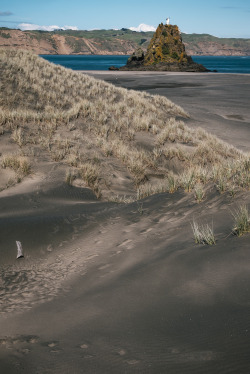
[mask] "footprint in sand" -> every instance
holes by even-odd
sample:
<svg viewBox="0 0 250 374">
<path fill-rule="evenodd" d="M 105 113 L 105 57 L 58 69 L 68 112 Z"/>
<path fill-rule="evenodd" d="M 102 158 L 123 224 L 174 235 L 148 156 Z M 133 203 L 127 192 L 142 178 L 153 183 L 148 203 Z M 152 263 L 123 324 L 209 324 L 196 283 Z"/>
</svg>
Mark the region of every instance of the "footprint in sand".
<svg viewBox="0 0 250 374">
<path fill-rule="evenodd" d="M 113 257 L 118 255 L 118 254 L 122 253 L 122 250 L 117 250 L 119 251 L 115 251 L 111 253 L 109 257 Z"/>
<path fill-rule="evenodd" d="M 82 349 L 87 349 L 90 347 L 86 344 L 83 344 L 79 347 Z"/>
<path fill-rule="evenodd" d="M 0 345 L 4 346 L 5 348 L 10 349 L 11 345 L 10 347 L 10 342 L 9 341 L 5 339 L 1 339 L 0 341 Z"/>
<path fill-rule="evenodd" d="M 52 342 L 48 344 L 48 347 L 53 348 L 57 345 L 56 343 Z"/>
<path fill-rule="evenodd" d="M 96 254 L 94 254 L 89 256 L 88 255 L 87 260 L 92 260 L 94 258 L 100 256 Z"/>
<path fill-rule="evenodd" d="M 117 353 L 121 356 L 125 356 L 127 352 L 123 349 L 122 349 Z"/>
<path fill-rule="evenodd" d="M 84 355 L 83 358 L 86 359 L 92 359 L 96 356 L 90 355 Z"/>
<path fill-rule="evenodd" d="M 82 230 L 78 228 L 79 227 L 73 226 L 74 235 L 75 234 L 80 234 L 78 233 Z"/>
<path fill-rule="evenodd" d="M 38 342 L 39 338 L 35 336 L 25 336 L 20 335 L 22 336 L 12 337 L 7 337 L 3 339 L 0 340 L 0 345 L 2 345 L 5 349 L 12 350 L 13 354 L 16 355 L 20 356 L 20 354 L 22 355 L 26 355 L 30 353 L 32 351 L 28 348 L 30 344 L 34 344 Z"/>
<path fill-rule="evenodd" d="M 22 349 L 19 351 L 19 352 L 23 354 L 25 354 L 25 355 L 30 353 L 30 349 L 26 348 Z"/>
<path fill-rule="evenodd" d="M 140 363 L 140 361 L 133 359 L 131 360 L 127 360 L 126 363 L 128 363 L 130 365 L 136 365 Z"/>
<path fill-rule="evenodd" d="M 74 216 L 72 215 L 71 214 L 70 218 L 72 222 L 77 221 L 81 219 L 81 214 L 78 214 Z"/>
<path fill-rule="evenodd" d="M 52 234 L 57 234 L 55 233 L 59 232 L 59 226 L 57 225 L 55 225 L 53 229 Z"/>
<path fill-rule="evenodd" d="M 29 343 L 34 344 L 38 343 L 38 338 L 32 338 L 34 337 L 30 338 Z"/>
<path fill-rule="evenodd" d="M 143 235 L 148 233 L 152 231 L 154 229 L 150 228 L 147 228 L 149 229 L 143 230 L 139 233 L 142 235 Z"/>
<path fill-rule="evenodd" d="M 58 343 L 56 342 L 50 342 L 52 343 L 48 343 L 48 347 L 53 349 L 50 350 L 50 353 L 58 353 L 62 352 L 62 350 L 58 348 Z"/>
<path fill-rule="evenodd" d="M 104 264 L 106 265 L 102 265 L 102 266 L 97 269 L 99 270 L 104 270 L 112 265 L 110 264 Z"/>
<path fill-rule="evenodd" d="M 130 249 L 134 248 L 134 243 L 133 245 L 132 240 L 127 239 L 125 240 L 119 245 L 117 246 L 120 247 L 125 247 L 126 249 Z"/>
<path fill-rule="evenodd" d="M 50 252 L 52 252 L 53 249 L 52 244 L 49 244 L 47 247 L 47 251 Z"/>
</svg>

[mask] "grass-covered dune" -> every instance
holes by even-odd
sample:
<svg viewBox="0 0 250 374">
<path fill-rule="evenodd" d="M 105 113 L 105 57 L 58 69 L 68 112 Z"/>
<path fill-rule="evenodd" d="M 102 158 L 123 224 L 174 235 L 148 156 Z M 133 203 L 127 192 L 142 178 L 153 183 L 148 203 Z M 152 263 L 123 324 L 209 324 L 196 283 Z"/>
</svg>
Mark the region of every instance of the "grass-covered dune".
<svg viewBox="0 0 250 374">
<path fill-rule="evenodd" d="M 250 165 L 249 154 L 246 154 L 199 128 L 191 129 L 180 119 L 189 116 L 183 109 L 162 96 L 118 88 L 113 85 L 50 63 L 27 51 L 0 50 L 0 61 L 1 94 L 0 99 L 0 141 L 2 145 L 0 160 L 1 190 L 20 181 L 23 177 L 39 169 L 41 159 L 51 163 L 60 163 L 65 169 L 65 182 L 71 185 L 91 187 L 98 198 L 120 201 L 126 201 L 147 196 L 159 192 L 175 192 L 179 187 L 189 192 L 194 190 L 198 201 L 203 197 L 206 184 L 212 182 L 220 192 L 228 191 L 233 195 L 237 189 L 249 189 L 250 181 L 249 173 Z"/>
<path fill-rule="evenodd" d="M 196 127 L 196 113 L 189 103 L 196 103 L 196 108 L 212 94 L 226 101 L 229 116 L 241 112 L 243 120 L 235 125 L 243 143 L 248 123 L 247 103 L 241 104 L 241 95 L 234 103 L 222 76 L 204 74 L 204 80 L 217 79 L 225 96 L 200 84 L 200 98 L 191 85 L 185 85 L 185 75 L 178 75 L 188 99 L 181 95 L 179 100 L 192 115 L 193 119 L 179 107 L 163 97 L 121 88 L 49 63 L 31 53 L 1 50 L 0 55 L 1 92 L 0 135 L 0 294 L 0 372 L 10 374 L 29 373 L 78 374 L 157 373 L 208 374 L 249 373 L 249 302 L 250 266 L 249 237 L 250 226 L 249 207 L 249 155 Z M 160 92 L 171 93 L 173 75 L 157 75 L 142 72 L 138 80 L 154 87 L 159 79 L 168 87 Z M 106 72 L 113 79 L 140 89 L 136 73 Z M 129 202 L 160 191 L 166 192 L 126 204 L 117 204 L 106 200 Z M 239 79 L 232 75 L 233 93 L 240 90 Z M 24 258 L 17 258 L 16 241 L 22 244 Z M 190 74 L 187 78 L 201 84 L 202 75 Z M 200 124 L 207 114 L 212 111 L 201 111 Z M 223 137 L 224 126 L 217 131 Z"/>
</svg>

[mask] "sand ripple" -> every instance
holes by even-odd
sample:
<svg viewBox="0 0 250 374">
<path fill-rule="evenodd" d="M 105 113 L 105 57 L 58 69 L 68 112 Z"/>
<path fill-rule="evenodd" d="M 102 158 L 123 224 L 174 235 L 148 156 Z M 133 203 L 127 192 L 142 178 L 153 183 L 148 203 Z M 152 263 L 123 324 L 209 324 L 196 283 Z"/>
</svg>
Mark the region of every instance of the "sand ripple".
<svg viewBox="0 0 250 374">
<path fill-rule="evenodd" d="M 77 265 L 74 261 L 68 263 L 61 261 L 59 255 L 55 263 L 49 265 L 46 263 L 40 263 L 35 266 L 33 265 L 29 266 L 25 265 L 22 269 L 18 269 L 17 265 L 10 266 L 6 269 L 0 269 L 0 293 L 1 303 L 0 314 L 3 315 L 10 312 L 21 312 L 31 308 L 34 304 L 50 301 L 59 293 L 68 291 L 68 287 L 65 285 L 65 281 L 75 269 Z"/>
</svg>

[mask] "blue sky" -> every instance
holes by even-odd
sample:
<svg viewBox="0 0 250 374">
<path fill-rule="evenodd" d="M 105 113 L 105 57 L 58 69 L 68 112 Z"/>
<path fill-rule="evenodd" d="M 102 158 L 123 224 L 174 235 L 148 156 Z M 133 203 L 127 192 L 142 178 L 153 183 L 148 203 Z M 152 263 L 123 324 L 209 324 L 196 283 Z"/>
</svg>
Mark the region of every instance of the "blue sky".
<svg viewBox="0 0 250 374">
<path fill-rule="evenodd" d="M 157 27 L 160 22 L 165 22 L 166 17 L 170 16 L 171 20 L 171 24 L 177 24 L 182 32 L 191 33 L 207 33 L 221 37 L 237 37 L 250 38 L 250 0 L 212 0 L 208 1 L 186 0 L 127 0 L 123 1 L 113 0 L 7 0 L 1 0 L 0 7 L 0 26 L 26 29 L 33 28 L 42 28 L 50 30 L 57 27 L 61 28 L 92 29 L 118 29 L 122 28 L 137 27 L 141 24 Z"/>
</svg>

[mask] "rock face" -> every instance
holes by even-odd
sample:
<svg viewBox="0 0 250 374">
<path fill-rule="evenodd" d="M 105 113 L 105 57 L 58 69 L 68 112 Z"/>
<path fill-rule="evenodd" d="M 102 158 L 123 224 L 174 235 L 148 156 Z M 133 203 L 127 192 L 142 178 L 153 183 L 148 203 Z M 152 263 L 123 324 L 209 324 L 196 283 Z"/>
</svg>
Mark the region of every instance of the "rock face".
<svg viewBox="0 0 250 374">
<path fill-rule="evenodd" d="M 127 66 L 128 65 L 132 67 L 140 67 L 143 63 L 145 59 L 144 51 L 140 48 L 138 48 L 129 58 L 127 62 Z"/>
<path fill-rule="evenodd" d="M 205 72 L 208 71 L 204 66 L 194 62 L 191 57 L 187 55 L 178 26 L 174 25 L 166 25 L 160 24 L 157 29 L 151 40 L 145 55 L 142 49 L 137 49 L 128 60 L 126 65 L 119 70 L 150 70 L 173 71 Z"/>
</svg>

